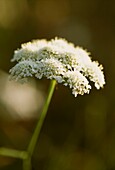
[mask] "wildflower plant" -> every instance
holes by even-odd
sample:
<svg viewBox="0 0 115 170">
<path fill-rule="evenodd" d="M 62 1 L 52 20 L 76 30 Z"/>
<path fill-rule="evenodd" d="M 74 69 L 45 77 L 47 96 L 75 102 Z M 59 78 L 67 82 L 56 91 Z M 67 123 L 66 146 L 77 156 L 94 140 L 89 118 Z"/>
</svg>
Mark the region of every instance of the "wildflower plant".
<svg viewBox="0 0 115 170">
<path fill-rule="evenodd" d="M 15 51 L 14 54 L 12 61 L 13 63 L 14 61 L 18 62 L 10 71 L 11 79 L 15 79 L 16 81 L 20 81 L 24 82 L 28 77 L 33 77 L 33 76 L 39 79 L 41 79 L 44 77 L 51 80 L 51 82 L 45 104 L 44 105 L 43 110 L 39 119 L 36 127 L 26 151 L 22 151 L 24 152 L 24 158 L 22 155 L 23 163 L 23 169 L 26 170 L 30 170 L 31 168 L 31 159 L 41 128 L 49 106 L 55 87 L 56 83 L 61 83 L 66 86 L 68 86 L 71 90 L 73 95 L 76 97 L 79 95 L 83 95 L 86 93 L 90 94 L 89 93 L 91 89 L 90 81 L 94 83 L 94 86 L 98 89 L 102 88 L 104 86 L 105 82 L 103 71 L 103 67 L 96 61 L 92 61 L 90 55 L 91 54 L 79 46 L 75 47 L 74 44 L 68 42 L 64 39 L 58 38 L 56 38 L 49 41 L 48 41 L 44 39 L 40 40 L 36 40 L 21 45 L 21 48 Z"/>
</svg>

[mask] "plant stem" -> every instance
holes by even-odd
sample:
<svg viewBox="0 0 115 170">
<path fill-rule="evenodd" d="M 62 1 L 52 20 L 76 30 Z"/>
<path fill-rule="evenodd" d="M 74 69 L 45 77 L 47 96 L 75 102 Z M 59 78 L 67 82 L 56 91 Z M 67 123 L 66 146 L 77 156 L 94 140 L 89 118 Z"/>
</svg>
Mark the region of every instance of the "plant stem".
<svg viewBox="0 0 115 170">
<path fill-rule="evenodd" d="M 30 169 L 31 163 L 31 158 L 35 148 L 37 141 L 38 138 L 43 124 L 45 118 L 49 107 L 49 105 L 51 101 L 52 96 L 55 88 L 56 82 L 55 80 L 51 80 L 51 82 L 49 88 L 48 94 L 46 98 L 45 105 L 44 103 L 43 109 L 41 113 L 40 118 L 38 120 L 37 125 L 31 139 L 27 149 L 28 154 L 28 158 L 24 160 L 23 165 L 23 169 L 26 170 L 30 170 L 31 168 Z"/>
<path fill-rule="evenodd" d="M 14 158 L 25 159 L 28 157 L 28 153 L 25 151 L 21 151 L 13 149 L 12 149 L 1 147 L 0 150 L 0 155 Z"/>
<path fill-rule="evenodd" d="M 27 159 L 23 159 L 23 170 L 31 170 L 32 169 L 31 158 L 29 155 Z"/>
</svg>

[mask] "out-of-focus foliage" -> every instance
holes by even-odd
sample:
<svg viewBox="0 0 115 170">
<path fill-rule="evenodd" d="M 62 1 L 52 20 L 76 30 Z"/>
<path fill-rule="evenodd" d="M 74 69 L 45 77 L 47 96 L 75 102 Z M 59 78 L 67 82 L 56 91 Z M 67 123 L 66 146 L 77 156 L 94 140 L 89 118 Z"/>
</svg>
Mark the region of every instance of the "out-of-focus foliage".
<svg viewBox="0 0 115 170">
<path fill-rule="evenodd" d="M 45 80 L 40 81 L 33 79 L 29 81 L 29 83 L 22 85 L 8 81 L 8 71 L 13 65 L 10 61 L 14 50 L 20 47 L 20 44 L 29 41 L 33 39 L 44 38 L 50 39 L 56 36 L 63 37 L 70 41 L 87 49 L 95 56 L 94 60 L 98 60 L 103 64 L 107 83 L 104 89 L 99 91 L 93 89 L 90 95 L 80 96 L 76 98 L 73 97 L 68 89 L 60 85 L 57 86 L 49 111 L 47 116 L 32 160 L 34 169 L 47 170 L 56 170 L 60 169 L 67 170 L 111 170 L 115 169 L 115 118 L 114 99 L 115 93 L 114 88 L 115 82 L 114 78 L 115 70 L 115 46 L 114 42 L 115 38 L 115 4 L 114 0 L 109 1 L 105 0 L 44 0 L 0 0 L 0 82 L 0 145 L 18 149 L 25 149 L 35 126 L 36 120 L 40 113 L 40 111 L 44 101 L 44 97 L 48 87 L 49 82 Z M 0 157 L 0 170 L 21 169 L 22 161 L 9 158 Z"/>
</svg>

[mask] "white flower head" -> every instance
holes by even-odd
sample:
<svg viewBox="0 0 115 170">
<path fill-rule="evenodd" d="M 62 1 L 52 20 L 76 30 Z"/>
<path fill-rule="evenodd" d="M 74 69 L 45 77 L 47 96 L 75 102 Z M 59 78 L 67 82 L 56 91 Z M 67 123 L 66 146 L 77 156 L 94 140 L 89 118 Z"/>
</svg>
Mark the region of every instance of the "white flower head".
<svg viewBox="0 0 115 170">
<path fill-rule="evenodd" d="M 21 45 L 21 49 L 19 49 L 14 52 L 14 56 L 12 60 L 12 61 L 16 61 L 18 62 L 11 70 L 10 68 L 11 78 L 17 80 L 22 80 L 28 77 L 30 77 L 34 76 L 41 80 L 42 77 L 46 77 L 48 79 L 55 79 L 58 83 L 62 83 L 63 85 L 68 86 L 72 89 L 72 93 L 75 97 L 79 94 L 82 95 L 85 93 L 89 93 L 91 88 L 89 81 L 90 81 L 94 82 L 94 86 L 98 89 L 102 88 L 104 86 L 105 82 L 103 71 L 102 72 L 103 67 L 98 62 L 92 61 L 90 55 L 87 51 L 80 47 L 75 47 L 73 43 L 68 43 L 65 39 L 57 38 L 56 38 L 49 41 L 42 39 L 44 40 L 36 40 Z"/>
</svg>

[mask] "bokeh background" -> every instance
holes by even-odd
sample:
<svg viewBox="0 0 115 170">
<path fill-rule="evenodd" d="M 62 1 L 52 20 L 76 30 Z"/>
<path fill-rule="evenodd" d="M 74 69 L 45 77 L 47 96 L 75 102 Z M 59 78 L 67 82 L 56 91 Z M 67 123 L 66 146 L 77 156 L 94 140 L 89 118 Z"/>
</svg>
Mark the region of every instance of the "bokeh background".
<svg viewBox="0 0 115 170">
<path fill-rule="evenodd" d="M 94 87 L 89 95 L 79 96 L 76 98 L 72 95 L 69 89 L 60 85 L 57 86 L 46 118 L 32 160 L 34 170 L 57 170 L 61 169 L 66 170 L 115 170 L 115 109 L 114 98 L 115 92 L 114 88 L 115 84 L 115 30 L 115 0 L 32 0 L 0 0 L 0 146 L 22 150 L 26 148 L 28 144 L 34 129 L 45 99 L 50 81 L 42 80 L 30 79 L 28 83 L 22 85 L 18 83 L 9 81 L 9 69 L 14 65 L 10 61 L 13 55 L 14 50 L 20 47 L 21 43 L 29 41 L 33 39 L 44 38 L 50 39 L 56 36 L 65 38 L 70 41 L 91 51 L 93 59 L 98 61 L 103 64 L 106 78 L 106 85 L 104 89 L 97 91 Z M 17 159 L 13 159 L 0 156 L 0 170 L 22 170 L 22 161 Z"/>
</svg>

